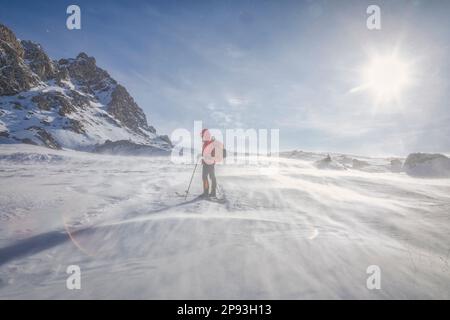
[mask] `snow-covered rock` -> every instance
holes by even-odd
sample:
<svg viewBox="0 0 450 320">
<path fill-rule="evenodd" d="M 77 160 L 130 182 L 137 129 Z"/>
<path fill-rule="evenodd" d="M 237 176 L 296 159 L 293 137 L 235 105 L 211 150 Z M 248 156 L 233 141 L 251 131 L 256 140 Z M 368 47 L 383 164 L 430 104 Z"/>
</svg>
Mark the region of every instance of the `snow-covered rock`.
<svg viewBox="0 0 450 320">
<path fill-rule="evenodd" d="M 11 30 L 0 24 L 0 144 L 23 143 L 44 146 L 55 149 L 66 148 L 90 151 L 108 141 L 129 141 L 134 144 L 159 149 L 168 150 L 173 146 L 167 136 L 158 135 L 154 127 L 147 124 L 147 117 L 125 88 L 114 80 L 107 72 L 96 65 L 96 59 L 82 52 L 74 59 L 62 59 L 54 62 L 49 58 L 41 46 L 30 41 L 19 41 Z"/>
<path fill-rule="evenodd" d="M 369 166 L 370 164 L 368 162 L 356 159 L 353 159 L 352 162 L 352 168 L 357 169 L 361 169 Z"/>
<path fill-rule="evenodd" d="M 440 154 L 413 153 L 408 156 L 403 166 L 404 171 L 408 174 L 412 176 L 423 177 L 428 177 L 441 178 L 450 177 L 450 159 L 444 155 Z"/>
<path fill-rule="evenodd" d="M 103 144 L 96 146 L 93 150 L 93 152 L 102 154 L 119 155 L 149 156 L 154 155 L 168 155 L 169 153 L 168 148 L 156 147 L 142 144 L 138 144 L 125 140 L 115 141 L 113 142 L 108 140 Z"/>
<path fill-rule="evenodd" d="M 313 161 L 320 160 L 325 155 L 316 153 L 303 151 L 301 150 L 292 150 L 294 151 L 290 151 L 280 152 L 280 156 L 283 157 L 308 161 Z"/>
<path fill-rule="evenodd" d="M 40 45 L 35 43 L 31 41 L 20 41 L 24 49 L 24 58 L 30 68 L 41 80 L 46 81 L 54 78 L 55 74 L 55 68 L 54 64 L 48 56 Z"/>
<path fill-rule="evenodd" d="M 7 95 L 13 95 L 25 90 L 29 90 L 34 86 L 38 85 L 40 80 L 38 76 L 31 71 L 30 67 L 25 62 L 25 51 L 22 45 L 11 30 L 0 23 L 0 96 Z"/>
<path fill-rule="evenodd" d="M 346 170 L 346 167 L 343 165 L 335 161 L 328 155 L 326 158 L 319 160 L 314 163 L 317 168 L 319 169 L 323 169 L 342 170 Z"/>
<path fill-rule="evenodd" d="M 64 161 L 64 157 L 60 155 L 48 154 L 37 153 L 29 152 L 17 152 L 10 154 L 0 154 L 0 162 L 8 162 L 16 164 L 25 164 L 48 163 L 52 163 Z"/>
<path fill-rule="evenodd" d="M 392 172 L 401 172 L 403 169 L 402 170 L 403 162 L 399 159 L 392 159 L 390 162 L 390 168 Z"/>
</svg>

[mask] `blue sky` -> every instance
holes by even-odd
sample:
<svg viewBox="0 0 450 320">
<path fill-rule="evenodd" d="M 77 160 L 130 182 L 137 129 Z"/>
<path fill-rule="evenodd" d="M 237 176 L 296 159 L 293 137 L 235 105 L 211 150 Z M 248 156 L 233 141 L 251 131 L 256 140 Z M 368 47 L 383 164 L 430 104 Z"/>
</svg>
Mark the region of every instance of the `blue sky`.
<svg viewBox="0 0 450 320">
<path fill-rule="evenodd" d="M 52 58 L 75 57 L 81 50 L 96 58 L 98 64 L 126 87 L 146 113 L 149 121 L 161 133 L 169 134 L 176 128 L 192 129 L 194 120 L 202 120 L 207 127 L 230 128 L 280 129 L 280 145 L 282 149 L 296 149 L 346 152 L 375 155 L 404 155 L 410 152 L 450 152 L 450 107 L 449 103 L 450 47 L 450 1 L 327 1 L 323 0 L 295 1 L 263 1 L 198 0 L 168 1 L 19 1 L 0 0 L 0 22 L 12 28 L 18 37 L 40 42 Z M 370 90 L 351 91 L 364 83 L 361 73 L 375 55 L 390 55 L 394 51 L 408 64 L 410 81 L 397 98 L 379 103 Z M 375 3 L 381 7 L 382 30 L 371 31 L 366 28 L 366 6 Z M 71 4 L 80 5 L 82 13 L 82 30 L 66 30 L 66 7 Z"/>
</svg>

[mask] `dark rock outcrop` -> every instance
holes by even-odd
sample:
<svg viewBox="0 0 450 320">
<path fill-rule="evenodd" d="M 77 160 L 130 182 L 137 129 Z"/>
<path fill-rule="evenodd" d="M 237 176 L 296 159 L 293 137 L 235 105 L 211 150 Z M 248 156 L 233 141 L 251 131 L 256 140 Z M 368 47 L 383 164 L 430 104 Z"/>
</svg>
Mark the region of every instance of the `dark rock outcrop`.
<svg viewBox="0 0 450 320">
<path fill-rule="evenodd" d="M 25 52 L 24 57 L 32 71 L 43 81 L 47 81 L 55 77 L 55 68 L 53 63 L 44 51 L 39 44 L 37 44 L 31 41 L 22 41 L 21 43 L 23 46 Z"/>
<path fill-rule="evenodd" d="M 401 172 L 402 170 L 403 163 L 402 162 L 400 159 L 392 159 L 390 162 L 390 168 L 392 172 Z"/>
<path fill-rule="evenodd" d="M 143 134 L 143 130 L 149 131 L 155 134 L 156 130 L 154 128 L 150 128 L 147 124 L 147 120 L 144 113 L 135 102 L 124 87 L 120 85 L 117 85 L 113 92 L 112 91 L 111 100 L 107 107 L 108 112 L 121 122 L 122 124 L 138 134 Z"/>
<path fill-rule="evenodd" d="M 125 140 L 115 141 L 113 142 L 108 140 L 104 144 L 98 145 L 93 149 L 93 152 L 102 154 L 121 155 L 145 156 L 156 155 L 168 155 L 169 151 L 166 149 L 156 147 L 147 145 L 137 144 L 130 141 Z"/>
<path fill-rule="evenodd" d="M 403 170 L 408 174 L 412 176 L 420 177 L 439 178 L 445 178 L 450 177 L 450 159 L 444 155 L 440 154 L 413 153 L 408 156 L 403 166 Z"/>
<path fill-rule="evenodd" d="M 46 130 L 40 127 L 39 127 L 34 126 L 27 129 L 28 130 L 36 133 L 38 138 L 40 139 L 43 144 L 44 145 L 52 149 L 61 149 L 61 145 L 54 139 L 52 135 L 47 132 Z M 37 144 L 28 139 L 24 139 L 23 142 L 29 144 Z"/>
<path fill-rule="evenodd" d="M 0 96 L 9 95 L 14 95 L 20 92 L 28 90 L 39 83 L 40 81 L 39 77 L 32 72 L 28 65 L 25 64 L 24 58 L 25 52 L 21 44 L 17 39 L 12 31 L 0 23 Z"/>
</svg>

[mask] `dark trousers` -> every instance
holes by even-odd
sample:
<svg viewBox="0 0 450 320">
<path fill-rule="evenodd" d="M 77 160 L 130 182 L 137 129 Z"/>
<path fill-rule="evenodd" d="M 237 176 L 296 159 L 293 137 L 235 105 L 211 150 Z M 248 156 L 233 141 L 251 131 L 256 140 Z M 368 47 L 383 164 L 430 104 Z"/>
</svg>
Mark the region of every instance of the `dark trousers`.
<svg viewBox="0 0 450 320">
<path fill-rule="evenodd" d="M 208 194 L 209 192 L 209 184 L 208 175 L 211 180 L 211 191 L 210 195 L 215 196 L 216 194 L 216 182 L 215 169 L 215 165 L 213 164 L 211 165 L 203 163 L 202 170 L 202 176 L 203 184 L 204 194 Z"/>
</svg>

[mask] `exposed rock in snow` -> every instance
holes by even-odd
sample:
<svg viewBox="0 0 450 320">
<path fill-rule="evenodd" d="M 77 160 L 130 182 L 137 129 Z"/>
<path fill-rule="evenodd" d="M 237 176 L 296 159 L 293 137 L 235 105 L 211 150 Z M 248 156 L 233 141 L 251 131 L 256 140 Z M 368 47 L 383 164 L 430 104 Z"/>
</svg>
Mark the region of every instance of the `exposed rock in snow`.
<svg viewBox="0 0 450 320">
<path fill-rule="evenodd" d="M 349 156 L 340 154 L 340 155 L 333 156 L 333 160 L 336 162 L 345 166 L 352 166 L 353 164 L 354 159 Z M 357 161 L 359 161 L 358 159 Z"/>
<path fill-rule="evenodd" d="M 63 156 L 50 154 L 37 153 L 17 152 L 18 153 L 6 154 L 0 154 L 0 161 L 5 161 L 10 162 L 16 164 L 25 164 L 46 163 L 51 163 L 60 162 L 65 159 Z"/>
<path fill-rule="evenodd" d="M 319 160 L 314 163 L 317 168 L 319 169 L 323 169 L 342 170 L 346 170 L 345 166 L 337 162 L 332 160 L 332 159 L 329 154 L 327 157 L 321 160 Z"/>
<path fill-rule="evenodd" d="M 2 43 L 8 45 L 18 56 L 23 57 L 24 55 L 24 50 L 22 46 L 18 40 L 17 39 L 14 33 L 8 28 L 2 24 L 0 24 L 0 39 Z"/>
<path fill-rule="evenodd" d="M 450 159 L 442 154 L 433 154 L 417 153 L 413 153 L 408 156 L 403 166 L 405 172 L 412 176 L 422 177 L 426 177 L 441 178 L 450 177 Z"/>
<path fill-rule="evenodd" d="M 352 162 L 352 167 L 355 169 L 359 169 L 364 168 L 370 165 L 368 162 L 359 160 L 357 159 L 353 159 Z"/>
<path fill-rule="evenodd" d="M 117 85 L 112 92 L 111 96 L 111 100 L 107 107 L 108 112 L 114 116 L 117 119 L 124 125 L 138 134 L 141 133 L 145 136 L 149 132 L 156 133 L 156 130 L 152 127 L 148 127 L 146 117 L 144 113 L 135 102 L 133 98 L 129 95 L 126 89 L 122 85 Z"/>
<path fill-rule="evenodd" d="M 146 145 L 137 144 L 130 141 L 122 140 L 120 141 L 106 141 L 104 144 L 96 146 L 93 151 L 97 153 L 105 154 L 118 155 L 129 155 L 140 156 L 163 155 L 169 155 L 168 146 L 162 147 L 158 147 Z"/>
<path fill-rule="evenodd" d="M 36 134 L 36 135 L 44 145 L 50 148 L 55 149 L 61 149 L 61 145 L 55 139 L 55 138 L 44 129 L 37 126 L 33 126 L 27 129 L 31 132 L 37 133 Z M 32 141 L 30 144 L 34 144 Z"/>
<path fill-rule="evenodd" d="M 172 142 L 168 136 L 169 135 L 160 135 L 159 137 L 162 141 L 167 143 L 168 147 L 169 145 L 171 149 L 174 146 Z"/>
<path fill-rule="evenodd" d="M 21 43 L 18 41 L 13 32 L 0 23 L 0 96 L 7 95 L 13 95 L 23 91 L 31 89 L 35 85 L 39 84 L 40 80 L 38 76 L 32 72 L 29 66 L 24 62 L 25 51 Z"/>
<path fill-rule="evenodd" d="M 317 153 L 299 150 L 295 150 L 291 151 L 287 151 L 281 152 L 279 153 L 280 157 L 303 160 L 306 161 L 315 161 L 323 159 L 323 157 L 327 154 L 321 153 Z"/>
<path fill-rule="evenodd" d="M 137 145 L 143 145 L 160 149 L 169 149 L 173 146 L 167 136 L 157 135 L 154 127 L 148 125 L 146 116 L 124 87 L 118 84 L 107 72 L 96 65 L 96 59 L 82 52 L 74 59 L 62 59 L 58 61 L 51 61 L 41 46 L 30 41 L 18 41 L 13 32 L 1 24 L 0 26 L 0 143 L 24 143 L 44 146 L 55 149 L 66 148 L 81 150 L 89 150 L 108 141 L 129 141 Z"/>
<path fill-rule="evenodd" d="M 375 173 L 390 172 L 398 172 L 402 171 L 402 160 L 390 158 L 376 158 L 364 156 L 332 153 L 327 154 L 325 153 L 318 153 L 294 150 L 294 151 L 281 152 L 279 157 L 302 160 L 313 163 L 314 166 L 323 169 L 348 170 L 356 170 Z M 394 168 L 390 160 L 397 160 L 393 162 L 395 166 L 400 166 Z"/>
<path fill-rule="evenodd" d="M 394 172 L 401 172 L 402 170 L 403 162 L 399 159 L 392 159 L 390 162 L 391 167 L 391 171 Z"/>
<path fill-rule="evenodd" d="M 54 78 L 55 74 L 55 68 L 53 63 L 41 47 L 40 45 L 35 43 L 31 41 L 21 41 L 25 53 L 23 58 L 27 61 L 30 68 L 41 80 L 46 81 Z"/>
</svg>

